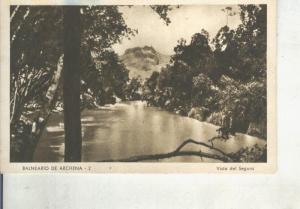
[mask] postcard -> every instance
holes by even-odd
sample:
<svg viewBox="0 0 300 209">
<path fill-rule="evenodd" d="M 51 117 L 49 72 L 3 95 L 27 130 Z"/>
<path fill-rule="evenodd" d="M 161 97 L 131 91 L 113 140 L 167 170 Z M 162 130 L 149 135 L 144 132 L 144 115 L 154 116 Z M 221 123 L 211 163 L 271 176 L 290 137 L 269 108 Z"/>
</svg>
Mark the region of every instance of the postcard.
<svg viewBox="0 0 300 209">
<path fill-rule="evenodd" d="M 96 1 L 80 0 L 68 1 L 50 0 L 44 1 L 24 0 L 1 1 L 1 95 L 1 135 L 1 171 L 5 173 L 58 173 L 62 172 L 103 173 L 274 173 L 276 169 L 276 21 L 276 1 L 272 0 L 163 0 L 114 0 Z"/>
</svg>

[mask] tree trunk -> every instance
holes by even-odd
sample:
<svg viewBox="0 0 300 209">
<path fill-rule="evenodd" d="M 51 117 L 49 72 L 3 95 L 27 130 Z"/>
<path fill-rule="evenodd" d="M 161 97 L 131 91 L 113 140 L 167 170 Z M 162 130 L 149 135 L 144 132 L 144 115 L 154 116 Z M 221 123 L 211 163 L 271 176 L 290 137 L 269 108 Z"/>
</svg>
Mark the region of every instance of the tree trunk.
<svg viewBox="0 0 300 209">
<path fill-rule="evenodd" d="M 11 114 L 10 123 L 11 125 L 13 121 L 14 123 L 16 116 L 16 108 L 17 102 L 18 96 L 17 98 L 18 90 L 18 86 L 17 81 L 13 82 L 15 83 L 15 89 L 13 102 Z"/>
<path fill-rule="evenodd" d="M 82 141 L 81 132 L 80 109 L 80 42 L 80 7 L 76 6 L 66 6 L 63 8 L 64 34 L 64 55 L 63 86 L 64 117 L 65 141 L 65 162 L 81 162 L 81 145 Z"/>
<path fill-rule="evenodd" d="M 63 54 L 59 59 L 57 64 L 57 68 L 55 72 L 50 85 L 47 91 L 43 107 L 37 112 L 38 120 L 34 120 L 32 125 L 35 125 L 36 129 L 33 131 L 31 128 L 31 132 L 29 135 L 25 135 L 22 139 L 23 142 L 21 146 L 21 153 L 13 151 L 11 151 L 11 162 L 32 162 L 35 148 L 47 124 L 48 120 L 55 105 L 59 94 L 59 90 L 61 85 L 62 76 Z M 23 107 L 22 103 L 18 101 L 18 96 L 16 96 L 15 101 L 17 105 L 16 108 L 13 112 L 14 120 L 11 124 L 15 124 L 15 123 L 20 117 L 23 110 L 19 107 Z"/>
</svg>

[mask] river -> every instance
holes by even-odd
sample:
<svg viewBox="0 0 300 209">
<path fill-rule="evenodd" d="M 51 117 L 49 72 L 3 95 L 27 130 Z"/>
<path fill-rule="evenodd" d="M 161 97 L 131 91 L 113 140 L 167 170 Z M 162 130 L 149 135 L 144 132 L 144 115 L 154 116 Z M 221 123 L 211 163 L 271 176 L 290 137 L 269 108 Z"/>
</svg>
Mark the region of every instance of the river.
<svg viewBox="0 0 300 209">
<path fill-rule="evenodd" d="M 200 122 L 194 119 L 177 115 L 160 109 L 155 107 L 148 107 L 142 102 L 138 101 L 136 102 L 118 103 L 114 105 L 109 105 L 97 110 L 84 110 L 81 114 L 83 143 L 82 144 L 82 162 L 92 162 L 113 159 L 127 158 L 132 156 L 165 153 L 173 151 L 184 141 L 189 138 L 205 142 L 216 135 L 217 126 L 204 122 Z M 63 113 L 53 113 L 49 120 L 35 151 L 34 158 L 34 162 L 59 162 L 63 161 L 64 155 L 64 138 Z M 257 144 L 262 147 L 267 141 L 251 136 L 237 133 L 235 137 L 231 137 L 226 142 L 219 140 L 215 140 L 214 146 L 228 153 L 238 151 L 240 148 Z M 163 160 L 169 162 L 216 162 L 215 160 L 189 156 L 187 157 L 176 157 Z M 200 150 L 199 146 L 195 145 L 188 145 L 183 149 L 188 150 Z M 210 151 L 201 148 L 201 151 Z"/>
</svg>

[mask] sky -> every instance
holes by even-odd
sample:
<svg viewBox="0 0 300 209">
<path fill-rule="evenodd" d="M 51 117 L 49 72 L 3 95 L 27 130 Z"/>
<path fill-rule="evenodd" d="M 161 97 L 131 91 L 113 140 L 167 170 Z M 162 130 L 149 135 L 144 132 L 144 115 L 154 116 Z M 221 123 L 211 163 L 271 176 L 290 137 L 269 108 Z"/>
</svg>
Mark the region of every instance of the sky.
<svg viewBox="0 0 300 209">
<path fill-rule="evenodd" d="M 187 6 L 182 6 L 179 8 L 175 8 L 167 14 L 172 22 L 167 26 L 157 13 L 152 10 L 149 6 L 120 7 L 120 12 L 123 12 L 123 17 L 126 23 L 130 28 L 138 30 L 138 34 L 131 38 L 131 40 L 124 38 L 120 44 L 114 44 L 113 49 L 120 55 L 122 55 L 126 49 L 139 46 L 142 47 L 146 45 L 155 47 L 154 48 L 158 51 L 164 54 L 169 55 L 173 54 L 173 50 L 179 39 L 183 38 L 190 41 L 192 35 L 204 29 L 208 31 L 212 39 L 215 36 L 220 28 L 226 25 L 226 14 L 221 10 L 228 6 L 232 7 L 234 11 L 238 11 L 237 6 L 227 5 L 210 5 L 202 6 L 189 5 Z M 236 28 L 240 23 L 239 14 L 228 18 L 228 26 L 231 28 Z"/>
</svg>

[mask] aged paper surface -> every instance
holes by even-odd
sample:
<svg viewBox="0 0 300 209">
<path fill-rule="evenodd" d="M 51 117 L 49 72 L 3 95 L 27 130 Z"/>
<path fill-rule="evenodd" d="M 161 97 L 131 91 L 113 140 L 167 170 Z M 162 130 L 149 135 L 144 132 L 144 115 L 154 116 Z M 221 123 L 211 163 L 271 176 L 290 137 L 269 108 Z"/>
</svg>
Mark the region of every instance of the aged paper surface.
<svg viewBox="0 0 300 209">
<path fill-rule="evenodd" d="M 51 172 L 152 173 L 199 172 L 238 173 L 272 173 L 276 170 L 276 2 L 271 0 L 257 1 L 225 0 L 206 1 L 100 1 L 78 1 L 74 2 L 62 1 L 1 1 L 1 171 L 30 173 Z M 73 8 L 63 9 L 62 5 L 81 5 L 77 17 Z M 80 58 L 76 59 L 76 43 L 79 39 Z M 75 76 L 76 68 L 81 71 L 80 79 Z M 73 24 L 80 15 L 80 24 Z M 79 126 L 75 124 L 79 114 Z M 74 99 L 77 90 L 78 100 Z"/>
</svg>

